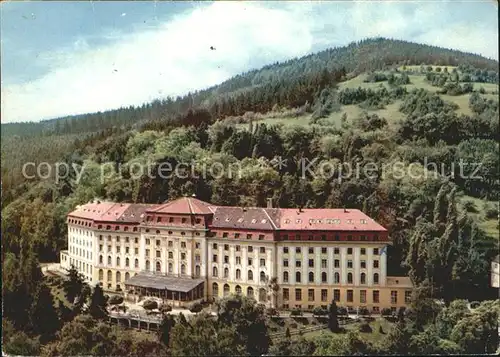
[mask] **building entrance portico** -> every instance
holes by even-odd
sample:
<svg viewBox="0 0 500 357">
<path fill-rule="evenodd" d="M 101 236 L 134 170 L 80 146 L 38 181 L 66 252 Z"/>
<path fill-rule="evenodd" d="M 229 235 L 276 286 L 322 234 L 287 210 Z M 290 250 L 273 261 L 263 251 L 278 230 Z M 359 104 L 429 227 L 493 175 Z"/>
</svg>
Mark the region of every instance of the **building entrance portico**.
<svg viewBox="0 0 500 357">
<path fill-rule="evenodd" d="M 154 297 L 162 299 L 164 302 L 173 306 L 183 306 L 195 301 L 205 298 L 204 279 L 197 279 L 173 277 L 165 275 L 144 272 L 132 277 L 125 282 L 125 298 L 137 302 L 146 297 Z"/>
</svg>

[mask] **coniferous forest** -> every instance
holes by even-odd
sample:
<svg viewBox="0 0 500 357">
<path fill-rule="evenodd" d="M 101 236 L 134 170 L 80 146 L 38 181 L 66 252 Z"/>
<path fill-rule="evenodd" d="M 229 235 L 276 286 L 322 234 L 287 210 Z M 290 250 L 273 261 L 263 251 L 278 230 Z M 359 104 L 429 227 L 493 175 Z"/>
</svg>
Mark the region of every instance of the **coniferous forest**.
<svg viewBox="0 0 500 357">
<path fill-rule="evenodd" d="M 28 123 L 2 124 L 2 197 L 3 321 L 4 351 L 10 354 L 47 355 L 248 355 L 455 354 L 494 353 L 498 347 L 498 291 L 490 286 L 490 262 L 498 253 L 499 137 L 498 62 L 473 54 L 397 40 L 375 38 L 274 64 L 236 76 L 221 84 L 176 98 L 164 98 L 139 106 Z M 388 275 L 409 276 L 416 287 L 411 308 L 386 318 L 387 326 L 378 325 L 377 340 L 366 339 L 369 317 L 354 329 L 337 327 L 343 308 L 334 306 L 324 313 L 334 335 L 272 338 L 276 320 L 271 312 L 245 298 L 233 297 L 219 302 L 217 319 L 208 318 L 202 313 L 189 320 L 166 315 L 158 335 L 139 336 L 107 323 L 103 290 L 87 286 L 75 270 L 65 282 L 43 277 L 39 264 L 59 260 L 59 251 L 67 248 L 66 214 L 77 206 L 96 198 L 121 202 L 158 203 L 194 193 L 199 199 L 222 205 L 265 206 L 269 197 L 280 207 L 346 207 L 360 209 L 388 229 L 393 243 L 388 250 Z M 164 164 L 190 163 L 182 168 L 184 175 L 164 178 L 153 175 L 134 175 L 133 168 L 138 162 L 154 173 Z M 205 166 L 217 162 L 225 168 L 238 167 L 238 176 L 203 174 Z M 57 178 L 53 166 L 46 165 L 41 177 L 32 169 L 41 162 L 64 164 Z M 349 166 L 361 168 L 361 175 L 343 176 Z M 302 160 L 315 163 L 304 174 Z M 375 164 L 377 168 L 371 176 L 364 169 Z M 326 177 L 321 170 L 325 167 L 335 168 Z M 27 171 L 23 174 L 24 163 L 35 163 Z M 415 175 L 399 175 L 396 169 L 407 171 Z"/>
</svg>

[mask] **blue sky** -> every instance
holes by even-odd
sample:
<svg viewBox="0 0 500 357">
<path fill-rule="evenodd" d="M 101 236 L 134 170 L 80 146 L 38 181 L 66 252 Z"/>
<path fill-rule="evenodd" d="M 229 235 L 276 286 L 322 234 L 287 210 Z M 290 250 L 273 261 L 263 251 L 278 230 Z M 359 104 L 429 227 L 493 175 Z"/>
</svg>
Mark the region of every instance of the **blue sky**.
<svg viewBox="0 0 500 357">
<path fill-rule="evenodd" d="M 2 122 L 31 121 L 140 104 L 169 95 L 176 95 L 213 85 L 241 72 L 273 62 L 299 56 L 333 46 L 341 46 L 363 38 L 378 36 L 402 39 L 463 50 L 498 59 L 498 31 L 497 6 L 494 1 L 473 1 L 375 2 L 332 1 L 322 2 L 228 2 L 208 3 L 68 1 L 64 2 L 1 2 L 1 23 L 2 65 L 1 70 Z"/>
</svg>

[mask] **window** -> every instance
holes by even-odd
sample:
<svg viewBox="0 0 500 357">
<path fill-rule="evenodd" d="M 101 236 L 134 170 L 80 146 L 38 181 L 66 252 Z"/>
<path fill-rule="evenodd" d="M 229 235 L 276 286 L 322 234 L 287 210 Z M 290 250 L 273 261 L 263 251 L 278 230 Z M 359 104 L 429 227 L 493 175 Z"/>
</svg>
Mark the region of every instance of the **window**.
<svg viewBox="0 0 500 357">
<path fill-rule="evenodd" d="M 224 263 L 229 264 L 229 256 L 225 255 L 227 256 L 224 256 Z"/>
<path fill-rule="evenodd" d="M 334 275 L 334 283 L 339 284 L 340 282 L 340 274 L 337 272 L 335 272 Z"/>
<path fill-rule="evenodd" d="M 185 223 L 187 222 L 187 218 L 182 218 L 182 221 L 180 222 Z"/>
<path fill-rule="evenodd" d="M 366 253 L 366 249 L 365 248 L 361 248 L 360 250 L 360 254 L 363 255 L 367 254 Z"/>
<path fill-rule="evenodd" d="M 266 281 L 266 277 L 264 272 L 262 270 L 260 273 L 260 282 L 262 282 Z"/>
<path fill-rule="evenodd" d="M 260 253 L 265 253 L 265 247 L 260 247 L 259 250 Z"/>
<path fill-rule="evenodd" d="M 160 262 L 156 262 L 156 272 L 161 272 L 161 264 Z"/>
<path fill-rule="evenodd" d="M 310 254 L 314 254 L 314 248 L 310 247 L 308 250 L 309 255 Z"/>
<path fill-rule="evenodd" d="M 347 238 L 348 241 L 352 241 L 352 235 L 348 235 Z"/>
<path fill-rule="evenodd" d="M 327 301 L 327 297 L 328 293 L 327 289 L 322 289 L 321 292 L 321 301 Z"/>
<path fill-rule="evenodd" d="M 134 243 L 137 244 L 138 244 L 138 238 L 136 238 L 138 237 L 134 238 Z"/>
<path fill-rule="evenodd" d="M 300 272 L 296 272 L 296 279 L 295 279 L 296 281 L 294 282 L 299 283 L 301 282 L 301 274 Z"/>
<path fill-rule="evenodd" d="M 366 241 L 366 236 L 365 235 L 361 235 L 360 238 L 361 241 Z"/>
<path fill-rule="evenodd" d="M 373 303 L 379 303 L 379 292 L 378 290 L 374 290 L 373 293 Z"/>
<path fill-rule="evenodd" d="M 289 278 L 289 274 L 286 270 L 284 273 L 283 271 L 283 281 L 284 283 L 288 283 Z"/>
<path fill-rule="evenodd" d="M 296 260 L 295 264 L 297 268 L 298 267 L 301 267 L 301 260 Z"/>
<path fill-rule="evenodd" d="M 283 247 L 283 252 L 284 254 L 288 254 L 289 252 L 289 248 L 287 247 Z"/>
<path fill-rule="evenodd" d="M 314 293 L 314 289 L 308 289 L 308 300 L 310 301 L 314 301 L 315 299 Z"/>
<path fill-rule="evenodd" d="M 379 248 L 373 248 L 373 255 L 379 255 Z"/>
<path fill-rule="evenodd" d="M 150 239 L 148 238 L 146 238 L 146 245 L 150 245 Z"/>
<path fill-rule="evenodd" d="M 309 278 L 309 282 L 312 282 L 310 283 L 314 282 L 314 274 L 313 272 L 309 272 L 308 276 Z"/>
<path fill-rule="evenodd" d="M 348 255 L 352 255 L 353 253 L 353 248 L 347 248 L 347 253 Z"/>
<path fill-rule="evenodd" d="M 366 284 L 366 275 L 365 273 L 361 273 L 360 278 L 360 283 L 362 284 Z"/>
<path fill-rule="evenodd" d="M 252 258 L 248 258 L 248 265 L 251 266 L 253 265 L 253 259 Z"/>
<path fill-rule="evenodd" d="M 168 241 L 168 246 L 169 248 L 173 247 L 173 241 Z"/>
<path fill-rule="evenodd" d="M 321 249 L 321 253 L 323 254 L 327 254 L 327 248 L 326 247 L 322 247 Z"/>
<path fill-rule="evenodd" d="M 113 264 L 112 263 L 112 259 L 111 256 L 108 256 L 107 263 L 109 265 Z"/>
<path fill-rule="evenodd" d="M 134 267 L 137 268 L 139 268 L 139 260 L 137 259 L 135 259 L 134 263 Z"/>
<path fill-rule="evenodd" d="M 173 252 L 169 251 L 168 254 L 168 259 L 173 259 Z"/>
<path fill-rule="evenodd" d="M 99 251 L 102 252 L 103 250 L 103 245 L 99 245 Z"/>
<path fill-rule="evenodd" d="M 242 257 L 238 256 L 234 258 L 236 259 L 235 260 L 237 265 L 241 265 L 241 258 Z"/>
<path fill-rule="evenodd" d="M 119 253 L 121 252 L 121 247 L 119 246 L 116 247 L 116 252 Z"/>
<path fill-rule="evenodd" d="M 313 259 L 309 259 L 308 263 L 310 268 L 314 267 L 314 260 Z"/>
<path fill-rule="evenodd" d="M 398 292 L 396 291 L 391 291 L 391 304 L 397 304 L 397 298 Z"/>
<path fill-rule="evenodd" d="M 340 252 L 339 248 L 334 248 L 334 254 L 336 255 L 340 254 Z"/>
<path fill-rule="evenodd" d="M 251 253 L 253 252 L 253 246 L 248 246 L 248 252 Z"/>
<path fill-rule="evenodd" d="M 411 303 L 412 293 L 411 291 L 405 291 L 405 304 L 407 304 Z"/>
<path fill-rule="evenodd" d="M 219 248 L 217 247 L 217 243 L 213 243 L 213 244 L 212 248 L 215 249 Z"/>
<path fill-rule="evenodd" d="M 260 259 L 260 265 L 261 267 L 265 267 L 266 263 L 265 264 L 265 259 Z"/>
<path fill-rule="evenodd" d="M 224 250 L 227 251 L 229 250 L 229 245 L 227 244 L 224 245 Z"/>
<path fill-rule="evenodd" d="M 264 235 L 260 234 L 262 235 L 259 235 L 258 239 L 260 240 L 264 240 Z"/>
<path fill-rule="evenodd" d="M 301 301 L 302 299 L 302 289 L 295 289 L 295 300 L 297 301 Z"/>
<path fill-rule="evenodd" d="M 288 288 L 284 288 L 283 291 L 283 300 L 287 301 L 288 299 L 289 301 L 289 290 Z"/>
<path fill-rule="evenodd" d="M 333 292 L 333 297 L 334 301 L 339 302 L 340 302 L 340 289 L 334 289 Z"/>
<path fill-rule="evenodd" d="M 185 260 L 186 258 L 186 253 L 181 253 L 181 260 Z"/>
<path fill-rule="evenodd" d="M 353 302 L 353 290 L 347 290 L 347 302 Z"/>
<path fill-rule="evenodd" d="M 377 273 L 376 272 L 373 276 L 373 283 L 375 284 L 379 284 L 379 274 Z"/>
<path fill-rule="evenodd" d="M 212 274 L 213 277 L 218 277 L 218 271 L 217 267 L 213 267 Z"/>
<path fill-rule="evenodd" d="M 288 235 L 286 234 L 284 235 L 283 236 L 283 240 L 288 240 Z"/>
<path fill-rule="evenodd" d="M 197 242 L 195 244 L 195 249 L 199 249 L 200 248 L 200 244 L 201 243 Z"/>
<path fill-rule="evenodd" d="M 151 250 L 147 249 L 145 251 L 145 256 L 148 257 L 150 256 L 150 251 Z"/>
<path fill-rule="evenodd" d="M 360 265 L 362 269 L 365 269 L 366 267 L 366 261 L 365 260 L 361 260 Z"/>
<path fill-rule="evenodd" d="M 161 251 L 157 250 L 156 253 L 156 257 L 159 258 L 161 257 Z"/>
<path fill-rule="evenodd" d="M 126 258 L 125 262 L 125 266 L 128 267 L 129 267 L 129 258 Z"/>
<path fill-rule="evenodd" d="M 174 218 L 173 217 L 169 217 L 169 223 L 170 223 L 174 222 Z"/>
<path fill-rule="evenodd" d="M 296 254 L 301 254 L 301 248 L 300 247 L 296 247 Z"/>
<path fill-rule="evenodd" d="M 241 279 L 241 271 L 240 269 L 236 269 L 236 279 Z"/>
<path fill-rule="evenodd" d="M 348 273 L 347 276 L 347 282 L 348 284 L 352 284 L 353 282 L 353 277 L 352 273 Z"/>
<path fill-rule="evenodd" d="M 103 257 L 101 254 L 99 257 L 99 263 L 102 264 L 103 264 Z"/>
<path fill-rule="evenodd" d="M 181 242 L 181 248 L 186 248 L 186 242 Z"/>
<path fill-rule="evenodd" d="M 373 263 L 373 267 L 375 268 L 379 268 L 379 261 L 378 260 L 374 260 Z"/>
<path fill-rule="evenodd" d="M 217 258 L 218 258 L 216 254 L 214 254 L 213 257 L 212 261 L 215 262 L 217 262 Z"/>
<path fill-rule="evenodd" d="M 288 263 L 288 259 L 283 259 L 283 265 L 284 267 L 288 267 L 289 266 Z"/>
<path fill-rule="evenodd" d="M 347 268 L 353 268 L 353 261 L 352 260 L 348 260 L 347 263 Z"/>
<path fill-rule="evenodd" d="M 321 277 L 322 283 L 326 283 L 327 281 L 327 274 L 326 272 L 322 272 L 321 275 Z"/>
<path fill-rule="evenodd" d="M 373 237 L 373 241 L 378 241 L 379 239 L 378 235 L 376 233 Z"/>
<path fill-rule="evenodd" d="M 139 254 L 139 248 L 135 247 L 134 250 L 134 254 L 137 255 Z"/>
<path fill-rule="evenodd" d="M 228 268 L 224 268 L 224 278 L 228 278 L 229 276 L 229 270 Z"/>
<path fill-rule="evenodd" d="M 239 239 L 240 238 L 240 234 L 239 233 L 235 233 L 234 236 L 235 239 Z"/>
<path fill-rule="evenodd" d="M 236 252 L 240 252 L 241 248 L 240 245 L 236 245 L 235 248 Z"/>
<path fill-rule="evenodd" d="M 253 281 L 253 273 L 250 269 L 248 272 L 248 279 L 249 281 Z"/>
<path fill-rule="evenodd" d="M 246 238 L 249 239 L 253 238 L 252 237 L 252 234 L 247 234 Z"/>
<path fill-rule="evenodd" d="M 340 266 L 340 260 L 336 259 L 334 261 L 334 266 L 335 268 L 339 268 Z"/>
<path fill-rule="evenodd" d="M 361 304 L 365 304 L 366 302 L 366 290 L 360 290 L 360 302 Z"/>
</svg>

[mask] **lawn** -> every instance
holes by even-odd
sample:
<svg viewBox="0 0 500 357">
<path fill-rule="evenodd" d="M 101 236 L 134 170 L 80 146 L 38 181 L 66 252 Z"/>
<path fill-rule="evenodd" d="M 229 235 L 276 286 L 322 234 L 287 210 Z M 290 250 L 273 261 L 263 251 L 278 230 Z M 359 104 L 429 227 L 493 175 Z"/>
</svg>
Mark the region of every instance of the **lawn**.
<svg viewBox="0 0 500 357">
<path fill-rule="evenodd" d="M 365 340 L 370 342 L 374 342 L 379 341 L 392 329 L 393 323 L 389 322 L 384 318 L 376 318 L 372 321 L 368 323 L 372 329 L 372 333 L 368 333 L 360 332 L 360 336 Z M 304 332 L 303 337 L 309 339 L 313 339 L 316 337 L 323 335 L 333 336 L 334 334 L 328 329 L 319 330 L 305 333 Z M 347 331 L 351 330 L 355 330 L 359 331 L 359 323 L 351 323 L 343 326 Z M 380 334 L 379 327 L 382 326 L 383 333 Z"/>
</svg>

